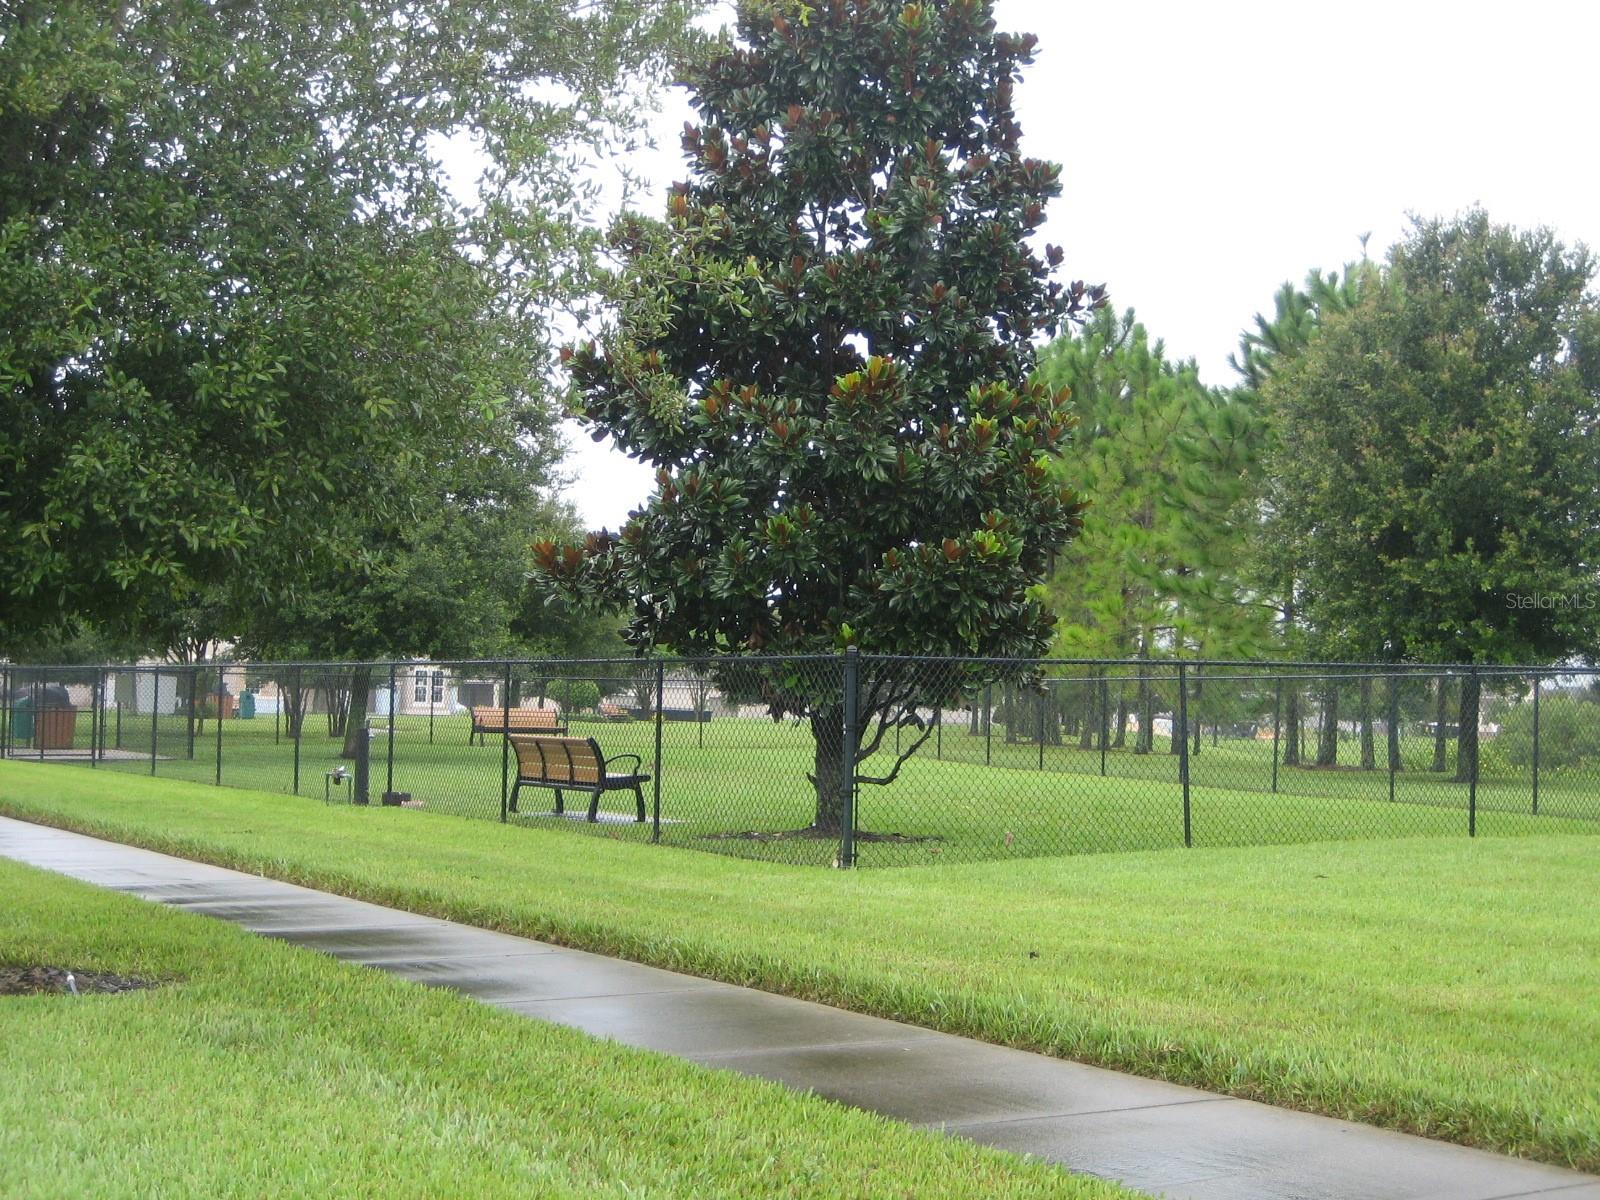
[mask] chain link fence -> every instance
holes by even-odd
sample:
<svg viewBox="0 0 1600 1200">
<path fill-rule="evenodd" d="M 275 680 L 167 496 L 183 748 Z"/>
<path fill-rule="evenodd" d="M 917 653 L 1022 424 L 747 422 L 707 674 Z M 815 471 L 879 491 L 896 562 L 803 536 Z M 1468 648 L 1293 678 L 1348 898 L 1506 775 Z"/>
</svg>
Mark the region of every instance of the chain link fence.
<svg viewBox="0 0 1600 1200">
<path fill-rule="evenodd" d="M 850 654 L 818 657 L 341 663 L 0 666 L 0 755 L 275 792 L 321 801 L 434 812 L 797 864 L 883 866 L 1187 846 L 1253 845 L 1333 839 L 1600 832 L 1600 672 L 1586 668 L 1423 667 L 1153 661 L 1028 661 L 899 658 Z"/>
</svg>

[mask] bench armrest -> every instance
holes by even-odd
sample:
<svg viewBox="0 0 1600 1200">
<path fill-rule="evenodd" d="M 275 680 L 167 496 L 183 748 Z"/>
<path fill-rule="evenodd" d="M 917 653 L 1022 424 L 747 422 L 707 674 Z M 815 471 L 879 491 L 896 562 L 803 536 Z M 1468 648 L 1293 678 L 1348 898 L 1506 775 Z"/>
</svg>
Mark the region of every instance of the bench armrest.
<svg viewBox="0 0 1600 1200">
<path fill-rule="evenodd" d="M 633 773 L 637 774 L 642 765 L 642 760 L 641 756 L 637 754 L 626 753 L 611 756 L 605 759 L 603 765 L 606 771 L 608 771 L 612 763 L 625 759 L 632 759 L 635 763 L 635 768 Z"/>
</svg>

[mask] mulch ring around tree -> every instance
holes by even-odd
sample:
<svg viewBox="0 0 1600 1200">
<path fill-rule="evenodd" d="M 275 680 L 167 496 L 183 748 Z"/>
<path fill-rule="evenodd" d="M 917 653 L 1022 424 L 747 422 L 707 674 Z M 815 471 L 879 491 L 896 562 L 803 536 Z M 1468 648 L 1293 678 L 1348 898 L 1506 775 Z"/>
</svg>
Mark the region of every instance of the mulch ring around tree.
<svg viewBox="0 0 1600 1200">
<path fill-rule="evenodd" d="M 839 830 L 824 830 L 814 826 L 799 829 L 772 831 L 751 830 L 702 835 L 702 840 L 743 840 L 766 843 L 793 840 L 812 840 L 839 841 L 840 835 Z M 932 835 L 907 835 L 899 833 L 883 833 L 863 830 L 856 832 L 854 841 L 860 843 L 917 844 L 940 842 L 942 838 Z"/>
<path fill-rule="evenodd" d="M 130 992 L 157 986 L 157 981 L 110 973 L 45 966 L 0 965 L 0 996 L 38 994 L 71 994 L 75 986 L 77 994 Z M 68 974 L 73 977 L 69 985 Z"/>
</svg>

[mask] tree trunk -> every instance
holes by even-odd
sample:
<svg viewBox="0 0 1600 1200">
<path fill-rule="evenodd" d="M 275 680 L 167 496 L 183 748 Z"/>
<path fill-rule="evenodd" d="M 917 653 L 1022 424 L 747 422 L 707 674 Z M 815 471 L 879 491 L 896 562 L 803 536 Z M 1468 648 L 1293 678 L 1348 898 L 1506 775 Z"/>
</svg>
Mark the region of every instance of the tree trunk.
<svg viewBox="0 0 1600 1200">
<path fill-rule="evenodd" d="M 1463 677 L 1460 691 L 1457 750 L 1457 764 L 1455 782 L 1464 783 L 1471 781 L 1475 770 L 1478 748 L 1480 690 L 1478 676 L 1474 673 Z"/>
<path fill-rule="evenodd" d="M 814 772 L 809 778 L 814 788 L 816 804 L 812 828 L 820 833 L 837 834 L 842 831 L 845 805 L 843 750 L 843 708 L 836 706 L 810 714 L 809 722 L 814 742 Z"/>
<path fill-rule="evenodd" d="M 1360 752 L 1360 765 L 1363 770 L 1371 771 L 1375 769 L 1375 750 L 1372 705 L 1372 679 L 1370 675 L 1364 675 L 1360 681 L 1359 694 L 1359 714 L 1361 745 Z"/>
<path fill-rule="evenodd" d="M 1431 771 L 1442 774 L 1446 769 L 1446 729 L 1448 676 L 1439 676 L 1436 686 L 1434 749 Z"/>
<path fill-rule="evenodd" d="M 288 736 L 292 739 L 300 737 L 306 708 L 307 689 L 297 684 L 289 685 L 279 683 L 280 699 L 285 713 Z"/>
<path fill-rule="evenodd" d="M 1100 693 L 1097 681 L 1091 681 L 1087 685 L 1087 699 L 1083 714 L 1078 744 L 1080 749 L 1087 750 L 1093 749 L 1106 716 L 1101 711 Z"/>
<path fill-rule="evenodd" d="M 1119 684 L 1115 723 L 1112 744 L 1112 748 L 1121 749 L 1126 748 L 1126 739 L 1127 729 L 1130 712 L 1123 689 Z"/>
<path fill-rule="evenodd" d="M 1331 679 L 1326 682 L 1322 692 L 1316 765 L 1320 767 L 1328 767 L 1337 765 L 1338 745 L 1339 698 L 1337 680 Z"/>
<path fill-rule="evenodd" d="M 322 687 L 326 703 L 326 718 L 328 730 L 328 736 L 341 738 L 345 735 L 350 695 L 346 687 L 339 683 L 330 681 Z"/>
<path fill-rule="evenodd" d="M 1154 703 L 1150 681 L 1145 672 L 1148 668 L 1141 666 L 1141 674 L 1138 685 L 1138 714 L 1139 724 L 1135 741 L 1134 754 L 1149 754 L 1153 748 Z"/>
<path fill-rule="evenodd" d="M 366 722 L 371 684 L 372 669 L 370 665 L 363 664 L 352 668 L 349 676 L 348 705 L 344 727 L 344 742 L 340 757 L 347 760 L 355 759 L 360 745 L 367 735 Z"/>
<path fill-rule="evenodd" d="M 1301 759 L 1301 717 L 1298 686 L 1291 681 L 1286 695 L 1283 722 L 1283 748 L 1282 761 L 1285 766 L 1299 766 Z"/>
<path fill-rule="evenodd" d="M 1397 772 L 1403 768 L 1400 747 L 1400 727 L 1399 682 L 1396 677 L 1391 677 L 1388 682 L 1388 710 L 1386 718 L 1389 766 L 1390 770 Z"/>
<path fill-rule="evenodd" d="M 1191 708 L 1191 716 L 1193 727 L 1193 743 L 1190 757 L 1197 757 L 1201 754 L 1204 724 L 1200 709 L 1200 704 L 1202 699 L 1203 683 L 1199 676 L 1199 668 L 1196 668 Z"/>
</svg>

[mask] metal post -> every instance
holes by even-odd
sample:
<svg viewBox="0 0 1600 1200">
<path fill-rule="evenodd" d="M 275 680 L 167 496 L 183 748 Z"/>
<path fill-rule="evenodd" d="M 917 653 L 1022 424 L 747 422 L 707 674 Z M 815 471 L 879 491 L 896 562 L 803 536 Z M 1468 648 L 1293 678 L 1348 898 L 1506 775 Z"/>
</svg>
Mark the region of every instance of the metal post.
<svg viewBox="0 0 1600 1200">
<path fill-rule="evenodd" d="M 216 700 L 216 759 L 215 782 L 219 787 L 222 783 L 223 745 L 223 722 L 225 679 L 225 667 L 218 665 L 218 682 Z"/>
<path fill-rule="evenodd" d="M 159 710 L 159 690 L 160 672 L 157 668 L 153 673 L 153 679 L 151 713 L 151 756 L 150 771 L 152 776 L 156 776 L 157 768 Z"/>
<path fill-rule="evenodd" d="M 297 718 L 292 726 L 293 744 L 293 793 L 298 796 L 300 784 L 301 764 L 301 739 L 306 702 L 302 680 L 302 668 L 296 666 L 293 670 L 293 694 L 296 699 L 296 710 Z M 284 699 L 280 694 L 280 709 Z"/>
<path fill-rule="evenodd" d="M 387 760 L 385 798 L 386 802 L 388 794 L 394 792 L 395 725 L 397 716 L 396 667 L 392 661 L 389 670 L 389 712 L 387 746 Z"/>
<path fill-rule="evenodd" d="M 122 708 L 119 695 L 115 700 L 115 747 L 119 750 L 123 749 L 122 714 Z M 122 675 L 120 671 L 117 678 L 119 685 Z M 113 685 L 114 691 L 118 685 Z"/>
<path fill-rule="evenodd" d="M 1275 685 L 1271 790 L 1275 794 L 1278 790 L 1278 781 L 1280 754 L 1281 709 L 1283 681 L 1281 676 L 1275 678 Z"/>
<path fill-rule="evenodd" d="M 435 714 L 434 685 L 435 672 L 430 669 L 426 679 L 426 685 L 429 707 L 429 721 L 428 732 L 429 744 L 433 745 L 434 735 L 434 718 Z"/>
<path fill-rule="evenodd" d="M 1471 742 L 1473 748 L 1469 776 L 1469 837 L 1476 837 L 1476 808 L 1479 754 L 1478 731 L 1476 726 L 1473 731 Z M 1474 699 L 1472 717 L 1475 724 L 1481 724 L 1478 714 L 1481 710 L 1481 693 L 1476 666 L 1469 667 L 1470 682 Z M 1460 752 L 1461 738 L 1465 730 L 1458 726 L 1458 756 Z"/>
<path fill-rule="evenodd" d="M 1186 847 L 1192 846 L 1192 832 L 1188 742 L 1186 666 L 1181 661 L 1178 665 L 1178 729 L 1174 731 L 1179 738 L 1180 747 L 1179 758 L 1179 770 L 1182 787 L 1184 842 Z"/>
<path fill-rule="evenodd" d="M 501 802 L 500 819 L 504 824 L 508 819 L 509 785 L 509 720 L 512 673 L 511 663 L 506 661 L 503 679 L 503 688 L 502 757 Z"/>
<path fill-rule="evenodd" d="M 9 666 L 0 667 L 0 760 L 10 756 L 11 708 L 11 678 Z"/>
<path fill-rule="evenodd" d="M 34 730 L 34 742 L 38 758 L 42 762 L 45 757 L 43 730 L 43 709 L 44 693 L 41 677 L 36 676 L 33 687 L 35 696 L 34 711 L 35 715 Z"/>
<path fill-rule="evenodd" d="M 660 837 L 661 774 L 663 754 L 664 662 L 657 662 L 655 704 L 654 753 L 652 821 L 652 843 L 659 843 Z M 699 721 L 697 712 L 697 722 L 701 727 L 703 739 L 703 721 Z"/>
<path fill-rule="evenodd" d="M 1540 761 L 1540 701 L 1542 677 L 1536 675 L 1534 681 L 1532 727 L 1532 815 L 1538 815 L 1539 807 Z"/>
<path fill-rule="evenodd" d="M 992 706 L 992 696 L 993 684 L 986 686 L 984 697 L 984 709 L 983 720 L 985 743 L 985 764 L 989 766 L 991 762 L 992 722 L 993 711 Z"/>
<path fill-rule="evenodd" d="M 843 708 L 841 760 L 842 813 L 841 818 L 839 868 L 850 868 L 855 865 L 856 857 L 855 835 L 855 779 L 858 724 L 859 652 L 855 646 L 847 647 L 843 660 Z"/>
<path fill-rule="evenodd" d="M 942 707 L 938 707 L 935 711 L 934 719 L 935 725 L 936 749 L 936 760 L 942 760 Z"/>
</svg>

